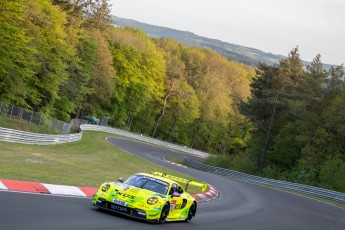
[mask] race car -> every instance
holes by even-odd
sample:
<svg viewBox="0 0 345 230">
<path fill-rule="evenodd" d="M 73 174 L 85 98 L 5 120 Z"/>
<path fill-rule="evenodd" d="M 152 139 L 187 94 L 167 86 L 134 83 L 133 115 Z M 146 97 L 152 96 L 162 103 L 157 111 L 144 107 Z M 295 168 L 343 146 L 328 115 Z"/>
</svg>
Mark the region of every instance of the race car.
<svg viewBox="0 0 345 230">
<path fill-rule="evenodd" d="M 123 178 L 119 178 L 119 182 L 106 182 L 101 185 L 93 198 L 92 204 L 99 208 L 109 210 L 139 219 L 157 223 L 163 223 L 167 221 L 183 221 L 190 222 L 192 218 L 196 215 L 197 203 L 195 199 L 181 187 L 178 182 L 186 184 L 185 188 L 187 191 L 189 185 L 201 187 L 202 191 L 206 190 L 208 184 L 201 183 L 154 171 L 149 173 L 137 173 L 125 180 Z"/>
</svg>

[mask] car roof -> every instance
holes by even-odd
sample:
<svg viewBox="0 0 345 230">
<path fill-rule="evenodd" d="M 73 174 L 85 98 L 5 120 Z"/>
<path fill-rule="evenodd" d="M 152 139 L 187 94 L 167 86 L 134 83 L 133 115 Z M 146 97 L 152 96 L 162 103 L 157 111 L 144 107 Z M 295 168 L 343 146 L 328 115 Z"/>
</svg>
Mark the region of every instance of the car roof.
<svg viewBox="0 0 345 230">
<path fill-rule="evenodd" d="M 175 183 L 175 184 L 179 184 L 179 183 L 173 180 L 159 176 L 153 175 L 154 174 L 144 173 L 138 173 L 134 175 L 141 175 L 146 176 L 157 179 L 164 181 L 170 184 Z"/>
</svg>

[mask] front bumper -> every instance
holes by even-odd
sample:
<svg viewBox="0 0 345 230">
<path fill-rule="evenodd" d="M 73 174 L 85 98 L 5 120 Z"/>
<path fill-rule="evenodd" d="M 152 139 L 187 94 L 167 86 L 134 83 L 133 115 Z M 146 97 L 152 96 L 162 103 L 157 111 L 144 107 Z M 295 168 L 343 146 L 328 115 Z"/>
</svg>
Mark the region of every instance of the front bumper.
<svg viewBox="0 0 345 230">
<path fill-rule="evenodd" d="M 134 217 L 134 218 L 146 220 L 147 218 L 145 210 L 137 209 L 124 206 L 123 206 L 106 201 L 105 199 L 100 198 L 91 204 L 99 208 L 111 211 L 122 214 L 128 216 Z"/>
<path fill-rule="evenodd" d="M 142 209 L 127 207 L 129 206 L 124 206 L 110 202 L 102 198 L 98 198 L 93 201 L 92 204 L 97 207 L 106 210 L 114 212 L 131 217 L 138 219 L 145 220 L 151 222 L 157 222 L 159 217 L 159 212 L 155 210 L 153 214 L 152 211 L 146 211 Z"/>
</svg>

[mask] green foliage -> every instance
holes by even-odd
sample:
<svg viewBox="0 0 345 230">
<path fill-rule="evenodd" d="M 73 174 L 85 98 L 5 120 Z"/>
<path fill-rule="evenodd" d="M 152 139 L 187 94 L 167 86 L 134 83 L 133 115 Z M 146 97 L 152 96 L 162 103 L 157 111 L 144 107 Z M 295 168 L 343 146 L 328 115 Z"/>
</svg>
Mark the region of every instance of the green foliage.
<svg viewBox="0 0 345 230">
<path fill-rule="evenodd" d="M 261 145 L 259 167 L 260 172 L 263 173 L 266 162 L 270 160 L 268 153 L 272 152 L 275 154 L 271 147 L 275 145 L 275 141 L 280 142 L 292 141 L 287 139 L 275 138 L 281 132 L 285 132 L 284 125 L 291 117 L 289 113 L 294 102 L 298 97 L 298 88 L 303 80 L 304 74 L 302 63 L 298 53 L 298 48 L 291 50 L 289 57 L 281 61 L 278 66 L 269 66 L 265 64 L 259 64 L 257 72 L 257 76 L 252 85 L 252 96 L 247 103 L 242 103 L 242 112 L 251 118 L 255 127 L 253 134 L 260 136 L 265 136 L 265 140 L 261 143 L 256 143 Z M 276 148 L 280 149 L 280 145 Z M 279 156 L 277 158 L 281 160 Z"/>
<path fill-rule="evenodd" d="M 259 168 L 263 176 L 272 178 L 325 187 L 343 191 L 342 182 L 333 182 L 330 175 L 334 175 L 335 170 L 339 176 L 336 181 L 341 181 L 343 177 L 343 158 L 345 151 L 343 143 L 345 129 L 343 125 L 344 103 L 344 71 L 343 66 L 333 68 L 329 71 L 324 70 L 320 55 L 316 56 L 311 65 L 304 70 L 299 59 L 298 49 L 293 49 L 287 60 L 282 60 L 278 66 L 271 67 L 263 65 L 258 65 L 257 77 L 252 85 L 252 98 L 242 108 L 243 113 L 251 118 L 254 126 L 247 153 L 260 161 Z M 336 166 L 334 158 L 339 161 Z"/>
<path fill-rule="evenodd" d="M 162 94 L 165 75 L 165 69 L 163 57 L 157 50 L 151 40 L 142 32 L 130 29 L 113 29 L 111 36 L 111 46 L 114 66 L 117 74 L 116 81 L 116 90 L 114 96 L 114 112 L 112 116 L 117 126 L 122 127 L 126 126 L 130 128 L 133 117 L 143 110 L 148 103 L 153 100 L 157 100 Z"/>
<path fill-rule="evenodd" d="M 251 157 L 250 155 L 242 153 L 242 154 L 235 155 L 231 156 L 226 155 L 214 156 L 205 159 L 203 163 L 219 167 L 225 168 L 250 174 L 256 174 L 257 170 L 255 162 Z"/>
<path fill-rule="evenodd" d="M 34 57 L 38 53 L 35 49 L 29 45 L 31 38 L 26 32 L 26 27 L 25 22 L 28 15 L 26 11 L 24 0 L 15 0 L 11 1 L 1 1 L 0 4 L 0 97 L 2 101 L 18 104 L 30 108 L 30 105 L 39 103 L 38 99 L 39 95 L 34 88 L 30 87 L 30 83 L 32 80 L 32 76 L 36 71 L 35 67 L 38 65 Z"/>
<path fill-rule="evenodd" d="M 324 164 L 321 168 L 320 175 L 320 186 L 324 188 L 325 188 L 342 192 L 345 192 L 345 164 L 344 157 L 342 156 L 336 155 L 335 157 L 331 157 L 327 160 L 326 160 Z"/>
<path fill-rule="evenodd" d="M 299 137 L 295 135 L 299 133 L 298 132 L 296 125 L 290 122 L 284 125 L 274 139 L 272 148 L 269 152 L 269 162 L 281 168 L 288 170 L 295 166 L 301 154 L 301 149 L 303 146 L 297 138 Z"/>
<path fill-rule="evenodd" d="M 58 97 L 59 86 L 66 80 L 68 76 L 65 70 L 67 67 L 67 62 L 75 53 L 74 47 L 69 46 L 66 41 L 67 35 L 64 30 L 64 26 L 67 22 L 66 15 L 59 7 L 55 6 L 48 0 L 37 0 L 26 3 L 26 10 L 31 11 L 26 21 L 27 34 L 31 37 L 30 46 L 37 50 L 35 58 L 39 65 L 29 84 L 31 86 L 33 86 L 38 96 L 38 101 L 31 102 L 33 109 L 46 111 L 49 114 L 54 114 L 53 104 Z"/>
<path fill-rule="evenodd" d="M 115 86 L 115 72 L 113 64 L 113 57 L 110 50 L 109 44 L 105 37 L 104 33 L 99 30 L 92 29 L 90 33 L 96 46 L 96 49 L 91 51 L 94 53 L 89 53 L 89 55 L 93 55 L 94 63 L 87 62 L 92 64 L 92 69 L 89 73 L 89 80 L 87 86 L 91 93 L 87 96 L 86 100 L 83 105 L 84 112 L 89 113 L 93 113 L 97 115 L 101 115 L 102 107 L 110 103 L 112 97 L 114 92 Z"/>
</svg>

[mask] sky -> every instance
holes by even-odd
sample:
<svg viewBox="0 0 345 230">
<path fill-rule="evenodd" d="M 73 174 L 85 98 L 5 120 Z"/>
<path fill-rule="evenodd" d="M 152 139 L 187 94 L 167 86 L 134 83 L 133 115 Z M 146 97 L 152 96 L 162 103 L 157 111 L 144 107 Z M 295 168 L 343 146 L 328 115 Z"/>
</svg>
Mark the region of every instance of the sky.
<svg viewBox="0 0 345 230">
<path fill-rule="evenodd" d="M 292 49 L 298 46 L 301 58 L 305 61 L 311 61 L 319 53 L 323 63 L 338 65 L 345 63 L 345 0 L 212 0 L 109 0 L 112 10 L 112 14 L 119 17 L 136 20 L 144 23 L 192 32 L 198 35 L 252 48 L 275 54 L 279 54 L 287 56 Z"/>
</svg>

